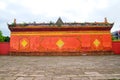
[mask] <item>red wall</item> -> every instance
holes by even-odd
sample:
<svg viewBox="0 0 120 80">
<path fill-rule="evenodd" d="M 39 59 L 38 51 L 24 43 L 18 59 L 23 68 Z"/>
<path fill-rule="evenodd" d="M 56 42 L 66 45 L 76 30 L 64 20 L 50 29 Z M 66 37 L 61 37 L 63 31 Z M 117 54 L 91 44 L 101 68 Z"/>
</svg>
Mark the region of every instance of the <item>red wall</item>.
<svg viewBox="0 0 120 80">
<path fill-rule="evenodd" d="M 120 41 L 113 41 L 112 44 L 112 49 L 115 54 L 120 54 Z"/>
<path fill-rule="evenodd" d="M 112 49 L 112 43 L 110 34 L 87 34 L 71 35 L 66 35 L 62 34 L 64 35 L 43 35 L 45 36 L 37 35 L 13 35 L 11 36 L 10 47 L 10 51 L 13 52 L 79 52 L 96 51 L 111 51 Z"/>
<path fill-rule="evenodd" d="M 9 42 L 0 42 L 0 55 L 8 55 L 9 53 L 10 46 Z"/>
</svg>

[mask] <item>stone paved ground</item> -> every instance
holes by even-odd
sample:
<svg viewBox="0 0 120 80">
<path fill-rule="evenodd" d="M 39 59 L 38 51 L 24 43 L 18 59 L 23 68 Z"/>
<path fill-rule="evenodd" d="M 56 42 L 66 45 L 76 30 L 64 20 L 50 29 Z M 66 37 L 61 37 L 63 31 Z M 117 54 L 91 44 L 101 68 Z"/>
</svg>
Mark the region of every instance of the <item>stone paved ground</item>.
<svg viewBox="0 0 120 80">
<path fill-rule="evenodd" d="M 110 55 L 108 56 L 0 56 L 0 80 L 120 80 L 120 55 Z"/>
</svg>

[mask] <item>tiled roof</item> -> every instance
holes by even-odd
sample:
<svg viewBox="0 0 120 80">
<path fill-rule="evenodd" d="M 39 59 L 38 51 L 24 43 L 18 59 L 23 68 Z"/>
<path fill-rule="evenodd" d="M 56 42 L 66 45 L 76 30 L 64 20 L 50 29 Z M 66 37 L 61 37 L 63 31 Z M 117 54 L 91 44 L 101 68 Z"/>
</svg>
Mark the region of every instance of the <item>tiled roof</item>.
<svg viewBox="0 0 120 80">
<path fill-rule="evenodd" d="M 57 18 L 59 19 L 55 22 L 57 23 L 52 22 L 48 23 L 35 23 L 37 22 L 29 23 L 16 23 L 16 19 L 15 19 L 13 24 L 8 24 L 9 27 L 14 26 L 44 26 L 42 27 L 47 26 L 55 26 L 53 27 L 58 26 L 65 26 L 63 27 L 68 26 L 77 26 L 75 27 L 79 26 L 83 27 L 81 26 L 94 26 L 92 27 L 97 26 L 113 26 L 114 23 L 109 23 L 108 24 L 107 19 L 106 17 L 104 22 L 86 22 L 82 23 L 78 22 L 66 22 L 64 23 L 61 18 Z"/>
</svg>

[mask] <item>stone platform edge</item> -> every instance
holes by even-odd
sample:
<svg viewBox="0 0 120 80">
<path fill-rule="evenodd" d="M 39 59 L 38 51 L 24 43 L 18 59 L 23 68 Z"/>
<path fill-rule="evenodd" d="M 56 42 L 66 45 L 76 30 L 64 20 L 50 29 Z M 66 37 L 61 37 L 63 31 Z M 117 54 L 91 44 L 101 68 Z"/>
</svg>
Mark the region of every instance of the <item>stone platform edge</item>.
<svg viewBox="0 0 120 80">
<path fill-rule="evenodd" d="M 94 51 L 90 52 L 10 52 L 10 54 L 8 55 L 15 56 L 83 56 L 96 55 L 111 55 L 115 54 L 111 51 Z"/>
</svg>

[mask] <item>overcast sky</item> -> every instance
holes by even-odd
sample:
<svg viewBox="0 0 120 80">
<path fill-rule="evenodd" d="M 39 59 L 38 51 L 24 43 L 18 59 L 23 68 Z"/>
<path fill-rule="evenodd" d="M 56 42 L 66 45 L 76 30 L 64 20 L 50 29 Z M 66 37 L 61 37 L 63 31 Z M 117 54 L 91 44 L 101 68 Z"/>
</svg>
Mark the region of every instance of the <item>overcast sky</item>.
<svg viewBox="0 0 120 80">
<path fill-rule="evenodd" d="M 2 31 L 3 35 L 8 36 L 10 35 L 10 32 L 8 28 L 7 23 L 12 23 L 15 17 L 18 23 L 27 22 L 35 22 L 33 21 L 40 22 L 51 22 L 49 21 L 57 22 L 55 21 L 59 18 L 57 17 L 61 17 L 64 22 L 75 22 L 73 21 L 80 22 L 100 22 L 104 21 L 104 18 L 107 17 L 108 21 L 112 23 L 114 22 L 115 23 L 111 31 L 114 32 L 112 31 L 120 30 L 120 0 L 0 0 L 0 30 Z"/>
</svg>

